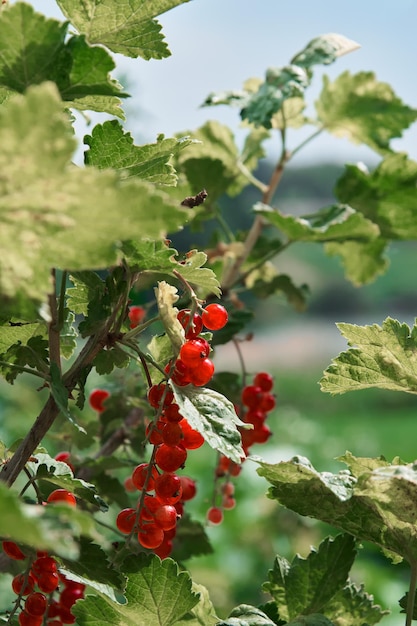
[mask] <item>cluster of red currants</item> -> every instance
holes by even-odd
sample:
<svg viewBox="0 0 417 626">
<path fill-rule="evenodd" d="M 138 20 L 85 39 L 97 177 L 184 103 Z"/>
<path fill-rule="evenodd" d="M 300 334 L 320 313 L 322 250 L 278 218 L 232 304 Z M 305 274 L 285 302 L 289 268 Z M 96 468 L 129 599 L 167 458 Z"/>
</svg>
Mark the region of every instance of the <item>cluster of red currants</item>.
<svg viewBox="0 0 417 626">
<path fill-rule="evenodd" d="M 137 534 L 138 541 L 142 547 L 152 550 L 162 558 L 168 557 L 172 550 L 172 540 L 176 532 L 177 521 L 182 516 L 185 502 L 193 498 L 196 493 L 195 483 L 191 478 L 177 475 L 177 470 L 184 467 L 189 450 L 201 447 L 204 442 L 203 436 L 193 428 L 181 413 L 178 405 L 174 400 L 174 393 L 166 382 L 151 386 L 148 392 L 148 402 L 156 411 L 156 418 L 147 426 L 146 433 L 148 441 L 154 446 L 151 463 L 140 463 L 133 472 L 127 484 L 142 492 L 137 507 L 121 510 L 115 523 L 120 531 L 128 535 Z M 186 310 L 179 311 L 178 319 L 184 329 L 186 339 L 175 362 L 166 364 L 166 374 L 178 387 L 190 384 L 201 386 L 209 382 L 214 372 L 214 365 L 208 357 L 210 346 L 206 340 L 199 336 L 204 326 L 210 330 L 218 330 L 227 323 L 227 311 L 222 305 L 210 304 L 202 311 L 202 315 Z"/>
<path fill-rule="evenodd" d="M 4 540 L 2 544 L 3 550 L 11 559 L 19 561 L 30 559 L 25 572 L 16 575 L 12 581 L 12 588 L 17 597 L 17 607 L 22 609 L 18 616 L 19 626 L 63 626 L 63 624 L 74 624 L 76 619 L 71 610 L 76 601 L 84 597 L 85 585 L 67 579 L 63 573 L 58 571 L 58 564 L 55 558 L 50 556 L 47 552 L 37 552 L 35 559 L 27 556 L 15 542 Z M 47 500 L 48 503 L 57 502 L 66 503 L 73 507 L 77 504 L 74 494 L 63 489 L 57 489 L 51 493 Z"/>
<path fill-rule="evenodd" d="M 234 407 L 242 421 L 253 426 L 251 430 L 241 428 L 242 446 L 246 456 L 248 455 L 252 445 L 266 443 L 272 433 L 265 421 L 269 412 L 273 410 L 276 404 L 274 395 L 271 393 L 273 388 L 273 378 L 268 372 L 259 372 L 254 376 L 252 384 L 246 386 L 242 389 L 240 406 Z M 213 505 L 207 512 L 207 520 L 213 524 L 220 524 L 223 520 L 223 510 L 235 508 L 234 486 L 230 478 L 239 474 L 241 470 L 241 464 L 239 465 L 221 454 L 216 469 L 216 481 L 224 480 L 220 487 L 221 502 L 219 506 Z"/>
</svg>

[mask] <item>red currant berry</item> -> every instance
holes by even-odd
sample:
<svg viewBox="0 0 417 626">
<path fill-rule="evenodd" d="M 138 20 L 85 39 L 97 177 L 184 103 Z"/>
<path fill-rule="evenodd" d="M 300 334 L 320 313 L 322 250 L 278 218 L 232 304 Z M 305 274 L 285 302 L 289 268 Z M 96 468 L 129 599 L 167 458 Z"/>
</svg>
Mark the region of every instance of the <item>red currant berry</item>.
<svg viewBox="0 0 417 626">
<path fill-rule="evenodd" d="M 130 322 L 130 328 L 133 329 L 137 327 L 143 320 L 146 314 L 145 308 L 137 305 L 133 305 L 129 307 L 128 318 Z"/>
<path fill-rule="evenodd" d="M 14 560 L 24 560 L 26 557 L 19 547 L 15 542 L 11 541 L 3 541 L 2 546 L 3 550 L 6 554 L 10 558 Z"/>
<path fill-rule="evenodd" d="M 149 463 L 140 463 L 135 469 L 132 474 L 132 481 L 135 486 L 137 490 L 142 490 L 145 485 L 146 480 L 148 480 L 146 487 L 146 491 L 152 491 L 155 486 L 155 480 L 158 476 L 158 472 L 154 466 L 152 467 L 151 472 L 148 479 L 149 469 Z"/>
<path fill-rule="evenodd" d="M 78 599 L 82 599 L 84 596 L 84 591 L 80 589 L 77 589 L 69 587 L 62 590 L 60 594 L 59 601 L 62 606 L 68 609 L 72 609 L 71 608 L 75 603 Z"/>
<path fill-rule="evenodd" d="M 207 384 L 211 379 L 214 373 L 215 368 L 213 362 L 208 358 L 204 358 L 198 366 L 198 368 L 191 370 L 190 375 L 190 381 L 193 385 L 198 386 L 203 386 Z"/>
<path fill-rule="evenodd" d="M 151 422 L 146 428 L 145 434 L 151 444 L 156 445 L 163 443 L 162 429 L 165 423 L 164 421 L 160 420 L 156 422 Z"/>
<path fill-rule="evenodd" d="M 275 398 L 272 394 L 268 393 L 264 393 L 264 395 L 259 405 L 259 408 L 267 413 L 271 411 L 275 408 L 276 404 Z"/>
<path fill-rule="evenodd" d="M 180 478 L 182 489 L 182 501 L 186 501 L 190 500 L 194 498 L 197 490 L 195 481 L 189 477 L 182 475 Z"/>
<path fill-rule="evenodd" d="M 187 449 L 197 449 L 201 447 L 204 443 L 204 437 L 196 430 L 191 427 L 188 421 L 184 418 L 180 424 L 182 431 L 183 435 L 182 446 Z"/>
<path fill-rule="evenodd" d="M 50 593 L 54 591 L 58 587 L 59 583 L 59 578 L 57 573 L 51 572 L 45 572 L 37 577 L 37 584 L 40 590 L 45 593 Z"/>
<path fill-rule="evenodd" d="M 64 489 L 55 490 L 48 496 L 47 501 L 49 503 L 55 502 L 56 503 L 65 503 L 71 506 L 76 507 L 76 499 L 74 494 Z"/>
<path fill-rule="evenodd" d="M 225 326 L 228 320 L 228 314 L 224 306 L 214 303 L 206 306 L 202 313 L 202 320 L 204 325 L 207 329 L 215 331 L 219 330 Z"/>
<path fill-rule="evenodd" d="M 127 508 L 120 511 L 116 519 L 116 525 L 120 532 L 125 534 L 129 534 L 133 529 L 135 524 L 137 511 L 132 508 Z"/>
<path fill-rule="evenodd" d="M 258 429 L 254 429 L 254 443 L 258 443 L 260 444 L 265 443 L 269 439 L 272 434 L 271 430 L 269 428 L 266 424 L 264 424 Z"/>
<path fill-rule="evenodd" d="M 186 449 L 179 445 L 169 446 L 165 444 L 161 444 L 157 449 L 155 455 L 155 461 L 159 468 L 165 472 L 172 472 L 183 466 L 187 457 L 187 453 Z"/>
<path fill-rule="evenodd" d="M 235 492 L 235 488 L 233 483 L 229 481 L 223 484 L 221 488 L 221 491 L 224 496 L 233 496 Z"/>
<path fill-rule="evenodd" d="M 223 520 L 223 510 L 218 507 L 211 507 L 207 512 L 207 520 L 213 524 L 220 524 Z"/>
<path fill-rule="evenodd" d="M 164 409 L 163 417 L 169 422 L 180 422 L 183 418 L 183 417 L 180 412 L 179 407 L 176 403 L 172 403 L 172 404 Z"/>
<path fill-rule="evenodd" d="M 55 573 L 57 572 L 57 564 L 56 560 L 52 557 L 46 556 L 38 557 L 32 564 L 31 570 L 34 576 L 38 577 L 44 574 Z"/>
<path fill-rule="evenodd" d="M 257 408 L 264 395 L 262 390 L 259 386 L 253 385 L 248 385 L 242 390 L 242 394 L 241 396 L 243 404 L 249 408 L 253 408 L 253 409 Z"/>
<path fill-rule="evenodd" d="M 174 446 L 179 444 L 183 440 L 183 435 L 182 424 L 173 422 L 168 422 L 163 426 L 162 433 L 163 443 L 170 446 Z"/>
<path fill-rule="evenodd" d="M 43 616 L 46 611 L 48 602 L 46 596 L 42 593 L 38 592 L 34 592 L 27 596 L 25 603 L 25 611 L 31 615 L 38 616 Z"/>
<path fill-rule="evenodd" d="M 198 336 L 202 330 L 203 324 L 201 316 L 196 313 L 195 312 L 193 316 L 191 321 L 191 312 L 189 309 L 185 309 L 178 312 L 177 317 L 178 320 L 184 329 L 186 339 L 192 339 Z"/>
<path fill-rule="evenodd" d="M 148 549 L 154 549 L 161 545 L 164 539 L 164 533 L 163 529 L 155 525 L 150 523 L 145 526 L 139 530 L 138 535 L 138 540 L 140 544 L 144 547 Z"/>
<path fill-rule="evenodd" d="M 30 574 L 26 577 L 25 574 L 18 574 L 13 578 L 12 583 L 12 588 L 15 594 L 18 595 L 25 596 L 29 594 L 33 591 L 35 585 L 35 581 L 34 577 Z"/>
<path fill-rule="evenodd" d="M 176 359 L 174 370 L 171 373 L 171 363 L 168 363 L 165 368 L 165 372 L 171 375 L 172 382 L 178 386 L 187 386 L 190 382 L 190 370 L 180 359 Z"/>
<path fill-rule="evenodd" d="M 176 508 L 172 505 L 161 505 L 155 512 L 154 518 L 156 525 L 164 530 L 169 530 L 176 527 L 177 521 L 177 512 Z"/>
<path fill-rule="evenodd" d="M 136 491 L 136 488 L 132 480 L 131 476 L 128 477 L 124 479 L 124 487 L 127 492 L 132 492 Z"/>
<path fill-rule="evenodd" d="M 222 505 L 223 509 L 231 510 L 231 509 L 235 508 L 236 504 L 236 501 L 233 496 L 224 496 L 222 499 Z"/>
<path fill-rule="evenodd" d="M 155 480 L 155 493 L 162 502 L 168 504 L 174 504 L 180 500 L 182 496 L 182 486 L 180 478 L 178 475 L 170 473 L 163 473 Z"/>
<path fill-rule="evenodd" d="M 269 373 L 263 372 L 259 372 L 259 373 L 255 375 L 253 382 L 254 386 L 259 386 L 263 391 L 268 392 L 272 390 L 274 381 L 273 382 L 273 378 Z"/>
<path fill-rule="evenodd" d="M 89 403 L 92 409 L 100 413 L 105 411 L 105 407 L 104 403 L 110 396 L 110 392 L 106 390 L 102 389 L 94 389 L 90 394 L 89 399 Z"/>
<path fill-rule="evenodd" d="M 25 611 L 23 611 L 19 614 L 18 619 L 18 621 L 20 626 L 39 626 L 42 624 L 43 620 L 43 616 L 37 616 L 31 615 Z"/>
<path fill-rule="evenodd" d="M 152 385 L 149 389 L 147 396 L 148 396 L 148 401 L 151 406 L 158 409 L 162 401 L 165 408 L 170 405 L 173 401 L 174 397 L 173 391 L 165 383 L 161 383 L 158 385 Z"/>
<path fill-rule="evenodd" d="M 187 367 L 192 368 L 199 367 L 201 361 L 208 357 L 210 350 L 210 346 L 207 341 L 201 338 L 198 338 L 187 341 L 181 346 L 180 353 L 180 359 Z"/>
</svg>

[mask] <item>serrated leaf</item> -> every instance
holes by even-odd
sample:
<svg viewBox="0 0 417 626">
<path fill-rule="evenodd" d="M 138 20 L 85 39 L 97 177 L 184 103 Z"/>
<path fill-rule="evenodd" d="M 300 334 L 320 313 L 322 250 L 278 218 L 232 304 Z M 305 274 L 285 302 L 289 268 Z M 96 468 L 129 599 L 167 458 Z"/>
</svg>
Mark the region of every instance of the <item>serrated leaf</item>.
<svg viewBox="0 0 417 626">
<path fill-rule="evenodd" d="M 114 52 L 123 54 L 130 57 L 136 57 L 140 56 L 145 59 L 160 59 L 169 56 L 170 52 L 164 40 L 160 25 L 155 17 L 189 0 L 154 0 L 150 3 L 143 0 L 132 0 L 127 4 L 121 3 L 116 0 L 85 0 L 81 3 L 77 0 L 58 0 L 58 4 L 64 14 L 78 30 L 85 35 L 90 44 L 100 44 L 108 47 Z"/>
<path fill-rule="evenodd" d="M 228 127 L 215 121 L 209 121 L 194 132 L 188 131 L 184 134 L 199 142 L 189 150 L 180 152 L 177 161 L 178 167 L 186 176 L 194 194 L 205 188 L 209 194 L 205 204 L 210 204 L 216 201 L 221 195 L 227 191 L 229 195 L 237 195 L 243 188 L 249 184 L 247 179 L 241 172 L 238 166 L 238 162 L 240 158 L 239 151 L 232 132 Z M 247 160 L 248 165 L 255 165 L 255 156 L 253 152 L 251 158 Z"/>
<path fill-rule="evenodd" d="M 70 276 L 70 280 L 74 286 L 67 289 L 67 307 L 76 314 L 82 314 L 87 317 L 89 304 L 93 297 L 97 298 L 97 296 L 101 297 L 104 293 L 105 285 L 104 281 L 94 272 L 84 271 L 86 272 L 77 272 Z"/>
<path fill-rule="evenodd" d="M 61 110 L 61 102 L 53 84 L 31 87 L 24 96 L 14 96 L 0 111 L 0 166 L 2 173 L 0 212 L 3 225 L 0 242 L 3 253 L 0 269 L 0 289 L 4 298 L 23 294 L 37 302 L 45 300 L 51 289 L 50 267 L 72 271 L 83 269 L 98 269 L 115 265 L 120 257 L 119 247 L 120 241 L 135 238 L 158 238 L 166 236 L 166 230 L 175 231 L 187 218 L 187 210 L 172 203 L 166 194 L 143 181 L 130 180 L 121 185 L 117 173 L 110 171 L 99 171 L 92 167 L 82 169 L 72 166 L 71 159 L 75 145 L 70 124 Z"/>
<path fill-rule="evenodd" d="M 361 326 L 343 323 L 336 324 L 343 336 L 347 339 L 349 346 L 355 346 L 339 355 L 326 370 L 320 384 L 322 390 L 333 394 L 342 393 L 353 390 L 375 387 L 412 393 L 417 393 L 417 325 L 410 329 L 408 325 L 388 317 L 381 326 L 375 324 L 368 326 Z"/>
<path fill-rule="evenodd" d="M 144 240 L 140 241 L 136 240 L 131 240 L 123 243 L 122 250 L 125 259 L 131 269 L 136 272 L 142 272 L 146 271 L 162 273 L 172 274 L 173 267 L 177 267 L 174 257 L 178 254 L 177 250 L 169 247 L 164 241 Z"/>
<path fill-rule="evenodd" d="M 342 35 L 335 33 L 329 33 L 315 38 L 309 42 L 305 48 L 294 56 L 291 63 L 307 68 L 317 64 L 331 64 L 339 57 L 356 50 L 361 47 L 358 43 Z"/>
<path fill-rule="evenodd" d="M 308 288 L 306 284 L 297 287 L 289 276 L 284 274 L 275 275 L 270 281 L 262 280 L 256 280 L 252 286 L 253 293 L 260 298 L 265 298 L 271 295 L 282 292 L 288 301 L 288 303 L 292 305 L 296 311 L 301 312 L 305 310 L 306 306 L 306 297 L 308 294 Z"/>
<path fill-rule="evenodd" d="M 369 283 L 373 281 L 380 275 L 385 273 L 389 265 L 389 260 L 385 255 L 387 248 L 387 241 L 379 237 L 373 240 L 365 242 L 355 241 L 346 241 L 325 243 L 324 248 L 327 255 L 340 257 L 344 268 L 346 278 L 350 280 L 354 286 L 361 286 Z"/>
<path fill-rule="evenodd" d="M 407 593 L 399 600 L 399 604 L 402 609 L 401 613 L 406 613 L 407 611 L 407 607 L 409 595 L 409 592 L 405 592 Z M 412 619 L 415 620 L 417 619 L 417 590 L 415 593 L 414 605 L 413 610 Z"/>
<path fill-rule="evenodd" d="M 184 262 L 177 265 L 176 270 L 187 282 L 198 288 L 199 295 L 203 298 L 213 294 L 219 297 L 221 293 L 219 283 L 215 274 L 211 269 L 201 267 L 207 262 L 207 255 L 201 251 L 193 250 L 188 253 Z"/>
<path fill-rule="evenodd" d="M 103 511 L 108 511 L 108 506 L 97 493 L 95 485 L 78 478 L 74 478 L 71 470 L 67 464 L 55 460 L 45 453 L 38 453 L 33 457 L 37 460 L 28 464 L 38 479 L 45 481 L 57 487 L 66 489 L 74 493 L 78 497 L 93 505 Z"/>
<path fill-rule="evenodd" d="M 274 565 L 274 569 L 269 572 L 269 581 L 263 585 L 263 589 L 271 594 L 277 604 L 280 616 L 288 621 L 290 621 L 300 614 L 307 615 L 318 613 L 326 614 L 333 619 L 332 615 L 326 611 L 327 604 L 345 585 L 356 554 L 354 538 L 350 535 L 338 535 L 335 539 L 328 537 L 320 545 L 317 551 L 313 549 L 305 560 L 297 555 L 290 564 L 284 559 L 277 557 Z"/>
<path fill-rule="evenodd" d="M 110 374 L 114 368 L 127 368 L 130 362 L 130 356 L 123 350 L 117 346 L 106 350 L 101 350 L 94 360 L 93 365 L 99 375 L 103 375 Z"/>
<path fill-rule="evenodd" d="M 338 181 L 335 190 L 337 197 L 343 202 L 348 202 L 352 207 L 377 224 L 383 237 L 387 239 L 417 239 L 417 226 L 415 218 L 415 214 L 417 203 L 417 163 L 408 158 L 406 154 L 400 153 L 387 156 L 371 173 L 361 164 L 347 166 L 344 173 Z"/>
<path fill-rule="evenodd" d="M 55 82 L 67 107 L 109 113 L 124 118 L 120 105 L 121 86 L 108 75 L 116 66 L 110 55 L 102 48 L 89 46 L 82 37 L 72 37 L 66 42 L 68 23 L 61 23 L 54 19 L 49 19 L 35 12 L 31 6 L 22 2 L 3 7 L 0 17 L 0 83 L 10 91 L 22 93 L 30 86 L 50 80 Z"/>
<path fill-rule="evenodd" d="M 6 343 L 14 337 L 19 337 L 16 343 L 12 344 L 1 356 L 2 364 L 0 369 L 7 382 L 13 384 L 16 378 L 21 372 L 18 367 L 28 367 L 35 372 L 38 371 L 47 377 L 49 368 L 49 345 L 47 339 L 45 339 L 45 327 L 40 324 L 32 324 L 19 327 L 23 332 L 5 332 L 3 336 L 3 342 Z M 33 334 L 39 332 L 42 334 Z M 26 326 L 30 326 L 29 330 Z"/>
<path fill-rule="evenodd" d="M 218 626 L 276 626 L 265 613 L 259 609 L 250 605 L 242 604 L 232 610 L 229 616 L 226 620 L 218 622 Z"/>
<path fill-rule="evenodd" d="M 181 413 L 195 430 L 199 431 L 210 446 L 238 464 L 245 455 L 241 443 L 241 437 L 237 427 L 247 426 L 237 417 L 233 404 L 221 394 L 211 389 L 205 388 L 197 388 L 190 385 L 182 388 L 173 385 L 174 395 Z"/>
<path fill-rule="evenodd" d="M 263 215 L 268 222 L 285 233 L 290 241 L 329 241 L 350 239 L 355 240 L 371 240 L 377 237 L 379 233 L 378 226 L 348 205 L 334 205 L 325 208 L 312 215 L 304 217 L 295 217 L 291 215 L 285 215 L 276 210 L 261 203 L 257 203 L 254 207 L 255 211 Z"/>
<path fill-rule="evenodd" d="M 78 579 L 78 581 L 88 585 L 106 595 L 111 599 L 117 602 L 114 590 L 123 591 L 126 581 L 125 577 L 112 566 L 110 564 L 107 556 L 103 549 L 99 545 L 84 537 L 80 538 L 80 553 L 77 560 L 62 559 L 62 563 L 65 575 L 71 580 Z"/>
<path fill-rule="evenodd" d="M 120 123 L 114 120 L 110 120 L 94 127 L 91 134 L 84 137 L 84 143 L 90 147 L 85 153 L 85 163 L 101 169 L 112 168 L 118 170 L 123 178 L 136 177 L 156 184 L 173 186 L 177 185 L 177 176 L 174 168 L 170 162 L 173 156 L 191 144 L 192 140 L 186 137 L 180 139 L 170 138 L 166 139 L 163 135 L 159 136 L 156 143 L 139 146 L 134 145 L 133 138 L 130 133 L 124 131 Z"/>
<path fill-rule="evenodd" d="M 85 600 L 77 602 L 72 611 L 81 626 L 103 626 L 108 623 L 117 626 L 173 626 L 198 603 L 198 596 L 191 591 L 191 580 L 187 572 L 179 572 L 176 563 L 169 558 L 162 561 L 156 556 L 140 554 L 127 560 L 121 572 L 129 577 L 125 592 L 127 604 L 121 605 L 113 602 L 107 597 L 100 598 L 87 596 Z"/>
<path fill-rule="evenodd" d="M 307 72 L 301 67 L 297 65 L 289 65 L 279 68 L 269 68 L 266 73 L 265 81 L 261 84 L 256 92 L 249 94 L 243 107 L 240 112 L 241 118 L 253 124 L 257 127 L 261 126 L 267 129 L 271 129 L 273 116 L 280 111 L 286 99 L 297 97 L 302 97 L 305 89 L 309 83 L 309 78 Z"/>
<path fill-rule="evenodd" d="M 174 626 L 218 626 L 219 619 L 216 614 L 207 590 L 204 586 L 197 584 L 193 582 L 192 589 L 193 592 L 199 594 L 199 599 L 198 604 L 179 621 Z"/>
<path fill-rule="evenodd" d="M 356 457 L 348 451 L 343 455 L 337 457 L 337 460 L 346 464 L 351 474 L 356 478 L 365 473 L 373 471 L 375 469 L 382 467 L 386 467 L 390 465 L 399 465 L 404 464 L 400 459 L 396 458 L 390 463 L 382 456 L 376 458 Z"/>
<path fill-rule="evenodd" d="M 290 127 L 291 128 L 299 128 L 308 123 L 309 123 L 309 119 L 303 115 L 303 111 L 307 107 L 303 97 L 295 97 L 293 98 L 289 98 L 283 102 L 281 109 L 271 118 L 272 128 L 282 129 Z"/>
<path fill-rule="evenodd" d="M 330 524 L 363 540 L 371 541 L 382 548 L 389 550 L 411 562 L 417 558 L 417 533 L 415 521 L 417 517 L 417 465 L 397 465 L 377 468 L 371 472 L 366 472 L 356 479 L 345 471 L 335 474 L 327 472 L 318 473 L 305 458 L 295 456 L 293 460 L 272 465 L 261 462 L 257 473 L 263 476 L 273 485 L 267 495 L 302 515 L 310 516 Z"/>
<path fill-rule="evenodd" d="M 363 585 L 359 586 L 350 582 L 346 587 L 336 594 L 328 604 L 326 610 L 326 614 L 339 626 L 369 626 L 373 626 L 381 620 L 383 616 L 389 614 L 389 610 L 382 610 L 380 606 L 375 604 L 372 596 L 365 592 Z"/>
<path fill-rule="evenodd" d="M 316 108 L 320 121 L 328 131 L 338 136 L 347 138 L 355 143 L 364 143 L 379 153 L 384 153 L 390 149 L 390 141 L 397 137 L 401 137 L 403 132 L 417 117 L 417 110 L 411 108 L 406 105 L 397 97 L 389 84 L 377 81 L 374 72 L 360 72 L 352 76 L 347 70 L 331 83 L 327 77 L 323 76 L 323 89 L 316 104 Z"/>
</svg>

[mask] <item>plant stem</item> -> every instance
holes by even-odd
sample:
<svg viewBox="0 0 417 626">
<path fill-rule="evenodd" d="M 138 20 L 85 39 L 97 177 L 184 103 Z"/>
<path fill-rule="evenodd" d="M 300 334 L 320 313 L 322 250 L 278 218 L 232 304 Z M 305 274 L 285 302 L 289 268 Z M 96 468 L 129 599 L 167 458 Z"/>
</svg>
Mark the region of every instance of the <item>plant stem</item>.
<svg viewBox="0 0 417 626">
<path fill-rule="evenodd" d="M 321 134 L 325 128 L 321 127 L 304 140 L 295 148 L 291 151 L 291 158 L 300 150 L 311 141 Z"/>
<path fill-rule="evenodd" d="M 410 577 L 410 582 L 408 595 L 407 602 L 406 615 L 406 619 L 405 626 L 412 626 L 413 617 L 415 600 L 416 591 L 417 583 L 417 560 L 413 559 L 410 563 L 411 568 Z"/>
</svg>

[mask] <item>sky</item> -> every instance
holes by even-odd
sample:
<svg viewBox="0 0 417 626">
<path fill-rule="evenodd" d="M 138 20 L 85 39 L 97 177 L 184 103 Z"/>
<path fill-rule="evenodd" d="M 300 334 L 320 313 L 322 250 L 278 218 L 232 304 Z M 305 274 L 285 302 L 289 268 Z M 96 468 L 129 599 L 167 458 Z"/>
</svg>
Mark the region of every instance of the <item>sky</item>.
<svg viewBox="0 0 417 626">
<path fill-rule="evenodd" d="M 243 142 L 244 132 L 241 128 L 238 110 L 225 107 L 202 108 L 201 104 L 209 93 L 240 88 L 248 77 L 263 77 L 267 68 L 283 66 L 314 37 L 327 33 L 339 33 L 359 43 L 361 48 L 337 60 L 334 64 L 316 69 L 312 86 L 307 90 L 306 99 L 312 104 L 320 92 L 323 73 L 333 79 L 343 72 L 374 71 L 378 80 L 389 83 L 400 98 L 408 105 L 417 108 L 417 0 L 300 0 L 289 2 L 278 0 L 192 0 L 159 16 L 172 56 L 163 60 L 128 59 L 116 54 L 117 76 L 126 76 L 131 97 L 125 104 L 128 118 L 126 126 L 138 143 L 154 141 L 160 132 L 167 136 L 195 129 L 212 118 L 231 127 L 239 143 Z M 346 140 L 335 138 L 325 133 L 296 155 L 294 164 L 318 161 L 375 162 L 375 156 L 368 148 L 354 145 Z M 401 138 L 393 142 L 394 149 L 408 152 L 411 158 L 417 159 L 417 122 Z M 54 0 L 32 0 L 35 9 L 49 16 L 61 17 Z M 309 127 L 307 131 L 295 131 L 289 135 L 289 149 L 293 148 L 315 129 Z M 279 150 L 276 138 L 267 145 L 272 155 Z M 103 116 L 93 116 L 93 122 L 103 121 Z"/>
</svg>

